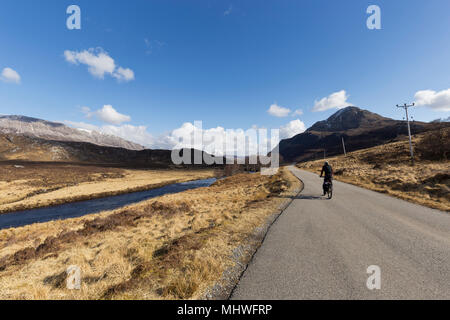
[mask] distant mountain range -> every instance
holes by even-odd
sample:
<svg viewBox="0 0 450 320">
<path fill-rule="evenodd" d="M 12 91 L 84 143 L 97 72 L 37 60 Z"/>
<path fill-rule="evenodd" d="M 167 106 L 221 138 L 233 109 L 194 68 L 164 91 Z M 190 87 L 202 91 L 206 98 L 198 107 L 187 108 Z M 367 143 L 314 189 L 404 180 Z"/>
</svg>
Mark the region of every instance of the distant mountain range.
<svg viewBox="0 0 450 320">
<path fill-rule="evenodd" d="M 71 128 L 63 124 L 22 116 L 0 116 L 0 160 L 53 161 L 115 164 L 127 166 L 148 167 L 172 167 L 171 150 L 156 150 L 146 149 L 142 146 L 115 136 L 89 131 Z M 348 107 L 338 111 L 326 120 L 317 122 L 305 132 L 280 142 L 280 150 L 281 160 L 285 162 L 302 161 L 336 155 L 343 153 L 342 138 L 344 139 L 347 152 L 367 148 L 405 138 L 407 134 L 407 127 L 405 121 L 394 120 L 356 107 Z M 411 122 L 412 133 L 417 134 L 438 128 L 440 126 L 450 126 L 449 122 L 440 121 L 431 123 L 417 122 Z"/>
<path fill-rule="evenodd" d="M 317 122 L 305 132 L 280 142 L 280 154 L 285 162 L 303 161 L 323 158 L 324 154 L 327 156 L 342 154 L 343 150 L 342 138 L 344 139 L 347 152 L 363 149 L 383 144 L 404 138 L 407 134 L 407 126 L 405 121 L 394 120 L 356 107 L 348 107 L 338 111 L 326 120 Z M 437 123 L 427 123 L 415 121 L 411 123 L 411 129 L 413 134 L 419 134 L 436 128 Z"/>
<path fill-rule="evenodd" d="M 130 167 L 157 168 L 186 167 L 193 167 L 190 165 L 174 165 L 171 158 L 172 150 L 157 150 L 147 149 L 135 143 L 111 135 L 71 128 L 63 124 L 22 116 L 0 116 L 0 161 L 8 161 L 21 162 L 25 161 L 42 162 L 67 162 L 93 164 L 99 164 Z M 202 151 L 190 149 L 193 164 L 195 155 L 203 157 Z M 206 165 L 195 165 L 195 167 L 203 167 Z"/>
<path fill-rule="evenodd" d="M 138 150 L 131 150 L 123 148 L 101 146 L 91 143 L 84 142 L 62 141 L 48 140 L 10 133 L 0 133 L 0 161 L 27 162 L 56 162 L 79 163 L 125 167 L 140 168 L 175 168 L 206 167 L 206 165 L 174 165 L 171 158 L 172 150 L 154 150 L 150 149 Z M 191 163 L 194 163 L 194 159 L 195 155 L 203 158 L 203 152 L 198 150 L 191 149 Z"/>
<path fill-rule="evenodd" d="M 126 140 L 116 136 L 104 134 L 98 132 L 72 128 L 60 123 L 51 122 L 39 119 L 23 116 L 12 115 L 10 116 L 0 116 L 0 133 L 9 133 L 26 136 L 32 138 L 38 138 L 46 140 L 76 142 L 86 142 L 101 146 L 124 148 L 131 150 L 144 150 L 145 148 L 138 144 Z"/>
</svg>

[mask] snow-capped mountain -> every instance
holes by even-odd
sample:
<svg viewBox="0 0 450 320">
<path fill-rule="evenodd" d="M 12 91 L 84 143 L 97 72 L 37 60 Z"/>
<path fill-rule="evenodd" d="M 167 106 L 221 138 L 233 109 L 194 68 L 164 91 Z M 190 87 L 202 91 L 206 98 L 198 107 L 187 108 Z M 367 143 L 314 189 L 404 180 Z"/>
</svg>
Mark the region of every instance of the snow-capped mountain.
<svg viewBox="0 0 450 320">
<path fill-rule="evenodd" d="M 437 119 L 431 122 L 434 123 L 439 123 L 446 122 L 450 122 L 450 117 L 446 117 L 448 118 L 443 118 Z"/>
<path fill-rule="evenodd" d="M 60 123 L 53 122 L 24 116 L 13 115 L 9 116 L 0 116 L 0 133 L 10 133 L 48 140 L 59 141 L 84 142 L 90 143 L 101 146 L 125 148 L 131 150 L 144 150 L 144 147 L 138 144 L 126 140 L 116 136 L 105 134 L 95 131 L 72 128 Z"/>
</svg>

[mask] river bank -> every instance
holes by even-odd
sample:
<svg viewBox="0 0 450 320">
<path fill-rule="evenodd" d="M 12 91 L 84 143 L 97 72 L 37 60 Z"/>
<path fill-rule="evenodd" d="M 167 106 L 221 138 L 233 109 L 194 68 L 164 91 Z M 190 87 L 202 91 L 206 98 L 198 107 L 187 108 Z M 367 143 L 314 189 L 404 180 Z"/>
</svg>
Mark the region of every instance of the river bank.
<svg viewBox="0 0 450 320">
<path fill-rule="evenodd" d="M 8 213 L 0 214 L 0 229 L 14 228 L 28 225 L 36 223 L 40 223 L 57 220 L 62 220 L 97 213 L 103 211 L 112 210 L 136 203 L 156 197 L 202 187 L 207 187 L 216 181 L 215 177 L 210 179 L 196 180 L 181 183 L 171 184 L 158 188 L 153 188 L 149 190 L 99 198 L 89 200 L 70 203 L 48 207 Z"/>
<path fill-rule="evenodd" d="M 82 165 L 58 163 L 47 163 L 16 165 L 9 163 L 0 163 L 0 214 L 5 213 L 46 207 L 113 196 L 157 188 L 176 183 L 213 178 L 221 174 L 212 169 L 196 169 L 192 170 L 170 169 L 154 169 L 150 170 L 121 168 L 90 165 Z"/>
<path fill-rule="evenodd" d="M 263 176 L 259 174 L 240 174 L 218 181 L 211 186 L 163 196 L 118 209 L 61 221 L 55 221 L 0 231 L 0 299 L 196 299 L 204 297 L 205 292 L 221 280 L 224 273 L 238 263 L 245 263 L 236 260 L 236 250 L 251 245 L 257 231 L 299 187 L 300 183 L 285 167 L 276 176 Z M 77 265 L 82 271 L 82 290 L 69 290 L 65 288 L 66 270 L 69 265 Z"/>
</svg>

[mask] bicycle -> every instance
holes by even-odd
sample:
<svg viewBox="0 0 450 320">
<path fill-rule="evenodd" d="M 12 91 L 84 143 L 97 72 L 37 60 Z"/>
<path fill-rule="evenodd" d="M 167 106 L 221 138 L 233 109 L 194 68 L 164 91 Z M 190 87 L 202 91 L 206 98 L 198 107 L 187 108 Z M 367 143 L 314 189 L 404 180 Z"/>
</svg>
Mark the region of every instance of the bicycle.
<svg viewBox="0 0 450 320">
<path fill-rule="evenodd" d="M 328 197 L 328 199 L 332 199 L 333 193 L 333 185 L 332 181 L 325 181 L 324 184 L 324 189 L 325 193 Z"/>
</svg>

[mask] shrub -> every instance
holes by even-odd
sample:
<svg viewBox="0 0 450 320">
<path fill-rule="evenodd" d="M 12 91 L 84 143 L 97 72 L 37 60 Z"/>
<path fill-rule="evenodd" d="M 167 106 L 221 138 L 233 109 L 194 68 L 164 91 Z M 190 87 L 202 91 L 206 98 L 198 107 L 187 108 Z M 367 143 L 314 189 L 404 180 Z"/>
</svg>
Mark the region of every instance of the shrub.
<svg viewBox="0 0 450 320">
<path fill-rule="evenodd" d="M 424 136 L 419 142 L 416 147 L 416 149 L 419 153 L 423 159 L 432 160 L 445 160 L 449 159 L 450 153 L 450 128 L 441 128 L 437 130 L 431 131 L 425 134 Z"/>
</svg>

